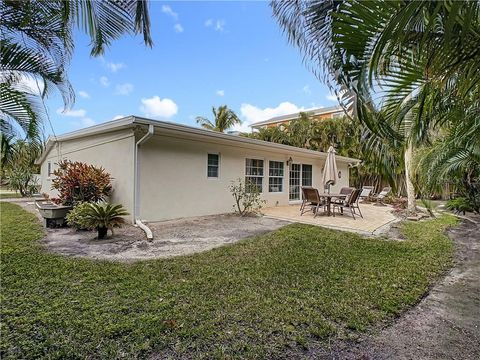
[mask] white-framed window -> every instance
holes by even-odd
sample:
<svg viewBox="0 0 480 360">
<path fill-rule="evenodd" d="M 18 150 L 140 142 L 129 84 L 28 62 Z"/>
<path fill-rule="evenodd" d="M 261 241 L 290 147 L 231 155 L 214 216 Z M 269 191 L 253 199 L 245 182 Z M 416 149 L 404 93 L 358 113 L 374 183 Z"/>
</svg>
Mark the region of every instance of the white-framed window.
<svg viewBox="0 0 480 360">
<path fill-rule="evenodd" d="M 51 161 L 48 161 L 47 164 L 47 177 L 50 178 L 53 172 L 52 169 L 52 165 Z"/>
<path fill-rule="evenodd" d="M 269 161 L 269 189 L 268 187 L 269 192 L 282 192 L 283 190 L 284 168 L 284 162 L 276 161 Z"/>
<path fill-rule="evenodd" d="M 207 177 L 210 178 L 218 178 L 219 176 L 219 169 L 220 163 L 219 154 L 208 153 L 207 158 Z"/>
<path fill-rule="evenodd" d="M 251 159 L 247 158 L 246 161 L 245 179 L 245 183 L 255 187 L 259 190 L 257 191 L 262 193 L 263 189 L 262 183 L 263 185 L 264 167 L 264 161 L 260 159 Z"/>
</svg>

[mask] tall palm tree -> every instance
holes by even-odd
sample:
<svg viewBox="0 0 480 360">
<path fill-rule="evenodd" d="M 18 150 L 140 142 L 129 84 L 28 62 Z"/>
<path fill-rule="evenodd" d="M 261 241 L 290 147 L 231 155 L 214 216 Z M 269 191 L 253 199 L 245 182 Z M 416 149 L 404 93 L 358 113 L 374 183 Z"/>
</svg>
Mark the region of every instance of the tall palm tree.
<svg viewBox="0 0 480 360">
<path fill-rule="evenodd" d="M 237 124 L 241 124 L 241 121 L 235 113 L 225 105 L 217 107 L 219 108 L 212 107 L 212 112 L 214 116 L 213 122 L 207 118 L 200 116 L 196 116 L 196 122 L 206 129 L 219 132 L 224 132 L 228 129 Z"/>
<path fill-rule="evenodd" d="M 418 1 L 362 1 L 358 0 L 302 2 L 291 0 L 272 2 L 273 11 L 280 25 L 288 35 L 290 41 L 301 49 L 310 68 L 336 92 L 342 104 L 346 109 L 354 111 L 373 133 L 388 133 L 403 146 L 406 172 L 410 173 L 413 148 L 428 139 L 432 129 L 442 127 L 450 116 L 450 107 L 446 105 L 454 100 L 478 102 L 480 97 L 480 52 L 477 45 L 480 40 L 480 2 Z M 411 178 L 407 175 L 406 180 L 410 212 L 415 212 Z M 379 118 L 368 116 L 368 111 L 380 107 L 388 121 L 378 122 Z"/>
<path fill-rule="evenodd" d="M 143 33 L 145 45 L 152 46 L 147 1 L 139 0 L 111 1 L 88 1 L 84 0 L 62 1 L 58 0 L 44 1 L 33 1 L 0 0 L 1 21 L 0 26 L 1 39 L 0 74 L 0 129 L 3 135 L 9 136 L 21 134 L 31 139 L 38 139 L 40 132 L 40 125 L 45 116 L 44 98 L 56 87 L 62 95 L 66 109 L 74 103 L 74 93 L 67 76 L 66 69 L 74 49 L 73 32 L 74 28 L 78 28 L 88 34 L 91 40 L 91 56 L 101 55 L 112 42 L 125 34 Z"/>
</svg>

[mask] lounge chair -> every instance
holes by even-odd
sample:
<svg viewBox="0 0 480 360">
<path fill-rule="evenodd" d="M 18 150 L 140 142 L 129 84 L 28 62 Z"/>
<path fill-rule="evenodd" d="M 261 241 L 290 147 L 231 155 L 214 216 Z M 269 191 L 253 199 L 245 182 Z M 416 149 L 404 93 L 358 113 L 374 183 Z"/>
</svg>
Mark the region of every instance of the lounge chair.
<svg viewBox="0 0 480 360">
<path fill-rule="evenodd" d="M 343 203 L 333 203 L 333 214 L 335 217 L 335 209 L 338 208 L 341 212 L 343 214 L 345 208 L 350 210 L 350 211 L 352 215 L 353 219 L 355 219 L 355 214 L 363 218 L 363 216 L 360 210 L 358 202 L 361 191 L 361 189 L 354 189 L 350 195 Z M 358 209 L 358 214 L 356 213 L 355 209 Z"/>
<path fill-rule="evenodd" d="M 381 206 L 385 206 L 384 202 L 383 204 L 383 200 L 391 191 L 391 187 L 384 187 L 381 192 L 377 194 L 372 197 L 375 201 L 376 199 L 376 204 L 374 205 Z"/>
<path fill-rule="evenodd" d="M 371 195 L 374 189 L 374 187 L 372 186 L 363 186 L 363 187 L 359 196 L 359 198 L 363 200 L 363 201 L 368 200 L 368 199 Z"/>
<path fill-rule="evenodd" d="M 311 210 L 313 211 L 315 217 L 316 217 L 321 206 L 325 208 L 326 204 L 325 199 L 321 198 L 317 189 L 312 187 L 301 187 L 303 198 L 302 204 L 300 209 L 301 215 Z"/>
</svg>

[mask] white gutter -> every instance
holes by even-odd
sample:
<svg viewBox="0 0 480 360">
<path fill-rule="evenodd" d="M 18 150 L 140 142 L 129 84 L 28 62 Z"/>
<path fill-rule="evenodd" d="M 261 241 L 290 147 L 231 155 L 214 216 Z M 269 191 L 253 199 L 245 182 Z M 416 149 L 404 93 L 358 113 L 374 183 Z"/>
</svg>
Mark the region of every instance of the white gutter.
<svg viewBox="0 0 480 360">
<path fill-rule="evenodd" d="M 148 132 L 140 139 L 135 143 L 134 152 L 134 183 L 133 206 L 133 223 L 135 224 L 138 219 L 141 222 L 137 217 L 140 211 L 140 192 L 139 188 L 140 178 L 140 170 L 138 152 L 139 146 L 144 143 L 154 135 L 154 125 L 149 123 L 148 128 Z"/>
</svg>

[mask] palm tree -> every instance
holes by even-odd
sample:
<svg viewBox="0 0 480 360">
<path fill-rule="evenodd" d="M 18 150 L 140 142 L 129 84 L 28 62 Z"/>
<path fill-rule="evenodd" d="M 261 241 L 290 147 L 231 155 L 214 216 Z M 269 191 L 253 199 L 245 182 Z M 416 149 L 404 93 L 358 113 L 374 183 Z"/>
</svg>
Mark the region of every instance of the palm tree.
<svg viewBox="0 0 480 360">
<path fill-rule="evenodd" d="M 196 122 L 206 129 L 219 132 L 224 132 L 228 129 L 237 124 L 241 124 L 241 121 L 235 113 L 225 105 L 217 107 L 219 108 L 212 107 L 212 112 L 214 116 L 213 122 L 206 118 L 201 116 L 196 116 Z"/>
<path fill-rule="evenodd" d="M 480 53 L 477 45 L 480 40 L 480 2 L 445 2 L 441 1 L 421 2 L 390 1 L 380 2 L 369 2 L 356 0 L 300 2 L 289 0 L 281 2 L 271 2 L 273 12 L 283 30 L 288 34 L 289 40 L 301 49 L 309 67 L 323 80 L 328 83 L 346 109 L 352 110 L 373 134 L 389 134 L 404 150 L 409 212 L 415 213 L 415 201 L 410 174 L 413 149 L 427 140 L 432 131 L 443 126 L 451 115 L 450 103 L 457 101 L 478 103 L 480 96 Z M 384 116 L 380 118 L 368 116 L 369 111 L 379 108 Z"/>
<path fill-rule="evenodd" d="M 276 126 L 270 127 L 260 128 L 258 131 L 250 133 L 242 133 L 242 136 L 249 137 L 255 139 L 272 142 L 286 145 L 290 145 L 290 140 L 288 135 L 284 129 Z"/>
<path fill-rule="evenodd" d="M 459 117 L 451 117 L 448 124 L 438 133 L 432 145 L 423 147 L 415 156 L 415 174 L 421 181 L 420 191 L 426 194 L 439 193 L 443 191 L 446 185 L 467 199 L 474 210 L 480 213 L 480 135 L 480 123 L 478 115 L 480 109 L 477 105 L 477 108 L 461 109 L 457 113 Z M 456 104 L 454 106 L 464 106 Z"/>
<path fill-rule="evenodd" d="M 66 109 L 74 103 L 74 93 L 67 76 L 66 69 L 74 49 L 73 32 L 74 28 L 79 28 L 89 35 L 91 42 L 91 56 L 101 55 L 112 42 L 125 34 L 143 33 L 145 45 L 152 46 L 147 2 L 142 0 L 110 1 L 86 1 L 82 0 L 68 1 L 15 1 L 1 0 L 0 7 L 2 18 L 0 25 L 1 41 L 0 46 L 2 50 L 0 60 L 0 126 L 2 134 L 13 136 L 21 134 L 30 139 L 38 139 L 40 132 L 40 126 L 45 117 L 44 98 L 56 87 L 62 95 Z"/>
</svg>

